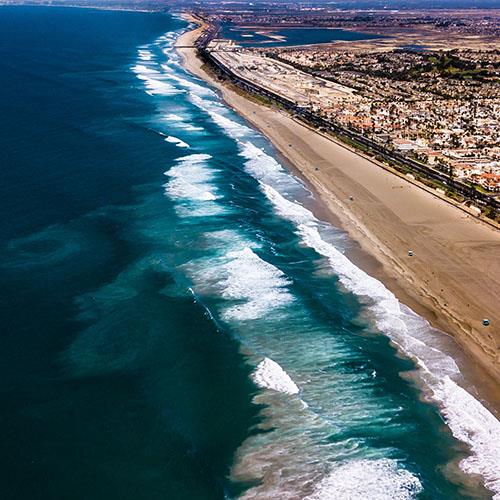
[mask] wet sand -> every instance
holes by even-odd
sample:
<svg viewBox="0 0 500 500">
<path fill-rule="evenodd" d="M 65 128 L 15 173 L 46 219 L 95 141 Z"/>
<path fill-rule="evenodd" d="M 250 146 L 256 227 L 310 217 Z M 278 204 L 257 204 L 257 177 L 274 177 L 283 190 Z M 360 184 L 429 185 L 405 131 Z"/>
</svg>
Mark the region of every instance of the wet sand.
<svg viewBox="0 0 500 500">
<path fill-rule="evenodd" d="M 360 267 L 384 283 L 401 301 L 429 320 L 432 325 L 454 337 L 463 350 L 457 349 L 453 354 L 460 364 L 463 373 L 479 390 L 478 397 L 499 416 L 500 405 L 500 231 L 404 178 L 382 168 L 364 156 L 296 121 L 288 113 L 257 103 L 230 84 L 219 81 L 204 66 L 195 49 L 190 47 L 199 35 L 199 29 L 184 33 L 177 42 L 187 70 L 219 89 L 226 103 L 269 138 L 278 152 L 293 170 L 306 180 L 316 194 L 321 206 L 318 216 L 342 227 L 354 241 L 348 257 Z M 491 323 L 488 327 L 482 325 L 482 318 L 488 318 Z M 408 257 L 409 249 L 415 253 Z"/>
</svg>

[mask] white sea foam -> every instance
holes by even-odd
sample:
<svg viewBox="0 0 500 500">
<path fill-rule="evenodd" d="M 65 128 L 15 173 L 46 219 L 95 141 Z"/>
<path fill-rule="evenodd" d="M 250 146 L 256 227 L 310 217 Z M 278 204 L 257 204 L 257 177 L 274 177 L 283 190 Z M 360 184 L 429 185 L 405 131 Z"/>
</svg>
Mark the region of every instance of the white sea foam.
<svg viewBox="0 0 500 500">
<path fill-rule="evenodd" d="M 407 470 L 399 468 L 396 461 L 388 459 L 379 459 L 375 460 L 365 459 L 363 460 L 352 460 L 333 467 L 327 476 L 318 484 L 314 493 L 308 496 L 305 500 L 358 500 L 362 499 L 377 500 L 411 500 L 423 489 L 419 479 Z"/>
<path fill-rule="evenodd" d="M 455 383 L 450 377 L 445 377 L 441 383 L 434 388 L 434 393 L 437 400 L 443 403 L 443 412 L 446 420 L 454 436 L 469 445 L 473 454 L 462 461 L 460 465 L 465 472 L 481 475 L 485 481 L 485 486 L 495 493 L 494 500 L 500 499 L 500 423 L 494 415 L 490 412 L 466 391 Z"/>
<path fill-rule="evenodd" d="M 284 192 L 290 195 L 297 194 L 297 196 L 303 196 L 310 193 L 300 181 L 295 177 L 289 174 L 276 159 L 254 144 L 250 141 L 237 140 L 240 151 L 239 156 L 245 158 L 245 170 L 256 179 L 260 181 L 261 186 L 270 185 L 279 192 Z M 301 216 L 310 219 L 312 214 L 308 211 L 306 216 L 305 213 L 297 203 L 290 202 L 287 208 L 289 214 L 294 210 L 298 217 L 299 211 L 303 212 Z"/>
<path fill-rule="evenodd" d="M 153 57 L 152 51 L 140 49 L 138 50 L 139 58 L 140 59 L 146 61 L 150 61 Z"/>
<path fill-rule="evenodd" d="M 156 70 L 139 64 L 134 66 L 131 68 L 136 74 L 137 78 L 143 81 L 148 93 L 154 95 L 173 95 L 185 92 L 183 89 L 177 89 L 172 85 L 167 82 L 160 80 L 160 73 Z"/>
<path fill-rule="evenodd" d="M 220 216 L 226 214 L 229 210 L 224 206 L 220 205 L 220 204 L 213 200 L 204 200 L 204 203 L 197 206 L 189 206 L 189 207 L 180 205 L 175 207 L 175 210 L 178 215 L 183 218 L 190 218 L 197 217 L 202 218 L 207 217 Z"/>
<path fill-rule="evenodd" d="M 203 235 L 209 243 L 211 247 L 227 252 L 228 248 L 228 243 L 231 247 L 241 249 L 247 247 L 251 248 L 253 250 L 261 248 L 262 246 L 249 239 L 246 236 L 236 229 L 220 229 L 222 230 L 212 231 Z"/>
<path fill-rule="evenodd" d="M 185 148 L 189 148 L 190 147 L 187 143 L 176 137 L 172 136 L 167 136 L 165 139 L 166 142 L 172 143 L 179 147 Z"/>
<path fill-rule="evenodd" d="M 255 383 L 260 387 L 288 394 L 297 394 L 300 390 L 287 373 L 279 364 L 269 358 L 265 358 L 257 367 L 252 376 Z"/>
<path fill-rule="evenodd" d="M 261 149 L 256 146 L 251 142 L 240 143 L 240 150 L 241 148 L 240 156 L 244 157 L 247 161 L 245 165 L 246 170 L 253 176 L 259 180 L 264 180 L 267 176 L 285 172 L 281 165 L 271 156 L 267 154 Z M 289 174 L 286 174 L 287 178 L 290 178 Z"/>
<path fill-rule="evenodd" d="M 161 66 L 164 71 L 165 72 L 169 75 L 173 74 L 174 70 L 174 68 L 169 65 L 171 64 L 162 64 Z"/>
<path fill-rule="evenodd" d="M 316 220 L 310 211 L 298 203 L 289 201 L 279 194 L 277 190 L 266 184 L 261 184 L 262 189 L 268 198 L 276 208 L 277 212 L 298 225 L 301 224 L 306 224 L 310 227 L 315 227 L 317 224 Z"/>
<path fill-rule="evenodd" d="M 167 192 L 171 197 L 196 201 L 212 201 L 217 199 L 217 196 L 210 191 L 205 186 L 201 186 L 197 183 L 189 182 L 182 178 L 178 178 L 169 182 L 165 187 Z"/>
<path fill-rule="evenodd" d="M 137 64 L 131 67 L 131 69 L 137 74 L 139 79 L 145 79 L 146 75 L 156 75 L 160 74 L 160 72 L 152 68 L 147 67 L 144 65 Z"/>
<path fill-rule="evenodd" d="M 165 116 L 165 120 L 169 121 L 176 122 L 176 121 L 181 122 L 184 120 L 182 116 L 176 114 L 170 113 Z"/>
<path fill-rule="evenodd" d="M 164 81 L 156 79 L 151 78 L 147 78 L 143 81 L 145 81 L 145 85 L 148 90 L 154 94 L 166 96 L 169 95 L 173 95 L 178 94 L 183 92 L 177 89 L 173 86 Z"/>
<path fill-rule="evenodd" d="M 182 124 L 180 124 L 180 128 L 182 128 L 188 131 L 194 132 L 197 131 L 203 131 L 204 129 L 203 127 L 199 126 L 195 126 L 185 122 Z"/>
<path fill-rule="evenodd" d="M 224 319 L 250 320 L 263 317 L 271 311 L 291 303 L 294 299 L 287 288 L 289 281 L 282 271 L 265 261 L 255 254 L 251 248 L 247 247 L 240 250 L 232 251 L 227 254 L 229 261 L 224 266 L 225 278 L 220 282 L 223 298 L 237 300 L 238 304 L 227 307 L 223 314 Z"/>
<path fill-rule="evenodd" d="M 198 107 L 207 113 L 217 125 L 225 131 L 227 135 L 233 138 L 240 138 L 249 135 L 254 135 L 252 129 L 231 119 L 223 114 L 228 110 L 225 107 L 217 103 L 202 98 L 196 94 L 190 93 L 190 100 Z"/>
<path fill-rule="evenodd" d="M 247 127 L 236 122 L 228 118 L 222 114 L 212 110 L 209 113 L 214 122 L 221 128 L 231 137 L 244 137 L 249 131 Z"/>
<path fill-rule="evenodd" d="M 176 161 L 179 162 L 189 162 L 190 164 L 194 164 L 204 162 L 209 160 L 213 157 L 209 154 L 203 153 L 196 153 L 198 154 L 193 154 L 178 158 Z"/>
<path fill-rule="evenodd" d="M 182 78 L 172 72 L 169 76 L 169 78 L 175 81 L 183 87 L 194 93 L 199 96 L 214 96 L 217 94 L 208 87 L 200 85 L 189 80 L 185 78 Z M 165 69 L 163 64 L 162 67 Z"/>
<path fill-rule="evenodd" d="M 164 119 L 169 122 L 174 123 L 176 127 L 188 131 L 202 131 L 205 129 L 200 126 L 195 126 L 187 122 L 186 123 L 186 119 L 179 115 L 171 113 L 171 114 L 166 115 Z"/>
<path fill-rule="evenodd" d="M 138 74 L 138 78 L 144 80 L 149 93 L 167 95 L 188 91 L 190 99 L 195 105 L 207 113 L 217 125 L 223 129 L 231 138 L 238 138 L 250 135 L 255 135 L 252 129 L 227 117 L 227 108 L 219 103 L 203 97 L 212 97 L 217 96 L 215 92 L 209 88 L 196 83 L 186 78 L 181 77 L 175 73 L 172 67 L 178 65 L 176 62 L 176 54 L 172 52 L 171 44 L 162 50 L 169 56 L 169 64 L 162 64 L 162 69 L 168 73 L 165 77 L 176 82 L 183 89 L 179 89 L 163 81 L 151 78 L 152 70 L 144 66 L 138 65 L 133 68 Z M 187 124 L 183 126 L 193 131 L 203 129 Z M 179 122 L 183 122 L 182 118 Z"/>
<path fill-rule="evenodd" d="M 257 245 L 238 234 L 217 231 L 206 234 L 207 241 L 211 241 L 218 247 L 227 247 L 229 241 L 232 249 L 216 259 L 212 258 L 206 265 L 188 265 L 188 271 L 197 284 L 197 288 L 203 293 L 211 294 L 213 293 L 227 300 L 221 306 L 221 317 L 227 321 L 235 321 L 239 323 L 243 321 L 260 319 L 266 317 L 270 313 L 293 302 L 294 297 L 288 290 L 289 281 L 282 271 L 259 257 L 253 250 Z M 228 236 L 228 240 L 220 241 L 224 234 Z"/>
<path fill-rule="evenodd" d="M 151 94 L 156 95 L 161 95 L 165 96 L 178 94 L 184 92 L 181 90 L 179 90 L 174 87 L 166 82 L 157 79 L 151 78 L 145 74 L 138 74 L 137 77 L 143 81 L 146 88 Z"/>
<path fill-rule="evenodd" d="M 216 189 L 212 183 L 214 171 L 208 168 L 206 162 L 212 156 L 204 154 L 193 154 L 178 159 L 177 164 L 164 174 L 171 179 L 164 185 L 167 194 L 174 198 L 193 201 L 212 201 L 217 199 Z"/>
</svg>

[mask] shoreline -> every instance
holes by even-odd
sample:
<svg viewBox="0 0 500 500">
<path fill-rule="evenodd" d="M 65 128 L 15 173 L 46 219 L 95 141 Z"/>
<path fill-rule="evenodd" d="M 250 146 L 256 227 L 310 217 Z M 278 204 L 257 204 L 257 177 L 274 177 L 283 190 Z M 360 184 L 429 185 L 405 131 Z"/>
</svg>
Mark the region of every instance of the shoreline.
<svg viewBox="0 0 500 500">
<path fill-rule="evenodd" d="M 453 358 L 458 361 L 468 389 L 498 417 L 500 413 L 500 369 L 498 357 L 500 313 L 495 306 L 495 297 L 500 295 L 500 261 L 494 257 L 500 254 L 500 232 L 469 216 L 458 208 L 439 199 L 427 191 L 380 167 L 361 155 L 296 121 L 288 114 L 258 103 L 228 82 L 221 82 L 205 70 L 195 48 L 190 48 L 202 28 L 197 28 L 183 34 L 176 42 L 186 70 L 218 89 L 226 104 L 269 139 L 285 165 L 296 175 L 302 178 L 315 195 L 314 213 L 346 231 L 352 242 L 347 255 L 353 263 L 383 283 L 404 304 L 429 321 L 431 325 L 443 332 L 443 342 L 450 344 Z M 483 317 L 489 318 L 493 326 L 485 328 L 480 322 Z M 458 345 L 454 350 L 452 343 L 446 340 L 450 333 Z M 406 254 L 410 248 L 416 253 L 411 258 Z M 200 22 L 189 17 L 190 22 Z"/>
</svg>

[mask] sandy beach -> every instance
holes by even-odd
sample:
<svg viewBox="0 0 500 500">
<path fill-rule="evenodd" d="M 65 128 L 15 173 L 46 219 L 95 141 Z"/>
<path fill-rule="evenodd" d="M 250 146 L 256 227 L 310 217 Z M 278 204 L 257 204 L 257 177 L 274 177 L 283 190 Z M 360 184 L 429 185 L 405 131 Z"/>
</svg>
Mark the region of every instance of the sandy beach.
<svg viewBox="0 0 500 500">
<path fill-rule="evenodd" d="M 464 358 L 465 374 L 480 390 L 479 395 L 497 415 L 500 408 L 500 232 L 426 190 L 382 168 L 363 156 L 298 122 L 285 112 L 265 106 L 243 95 L 233 87 L 216 79 L 204 66 L 192 44 L 199 35 L 198 29 L 182 34 L 177 44 L 186 68 L 220 90 L 225 102 L 269 138 L 288 166 L 307 181 L 316 194 L 320 204 L 316 211 L 318 216 L 342 227 L 354 241 L 349 256 L 357 265 L 384 283 L 401 301 L 429 320 L 432 325 L 454 337 L 466 355 L 457 352 L 455 357 Z M 490 326 L 482 326 L 483 317 L 490 320 Z M 410 249 L 414 252 L 412 258 L 407 254 Z"/>
</svg>

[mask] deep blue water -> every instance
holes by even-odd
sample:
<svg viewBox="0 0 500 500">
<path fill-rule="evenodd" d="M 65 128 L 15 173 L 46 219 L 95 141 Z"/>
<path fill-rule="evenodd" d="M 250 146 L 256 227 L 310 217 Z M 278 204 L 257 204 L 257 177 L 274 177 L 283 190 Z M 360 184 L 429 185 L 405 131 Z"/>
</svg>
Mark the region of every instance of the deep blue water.
<svg viewBox="0 0 500 500">
<path fill-rule="evenodd" d="M 223 104 L 212 90 L 183 71 L 172 45 L 187 23 L 168 15 L 51 8 L 0 8 L 1 147 L 0 300 L 0 406 L 0 492 L 7 499 L 223 499 L 248 491 L 257 498 L 424 498 L 429 499 L 488 498 L 480 487 L 461 487 L 462 477 L 450 463 L 466 456 L 466 447 L 452 436 L 440 413 L 438 392 L 432 403 L 423 403 L 421 387 L 461 394 L 452 379 L 460 378 L 450 358 L 436 350 L 427 359 L 427 344 L 436 343 L 428 324 L 400 305 L 382 285 L 355 268 L 342 254 L 351 245 L 342 232 L 316 219 L 308 209 L 311 193 L 276 162 L 270 145 Z M 420 373 L 403 353 L 422 359 L 430 370 Z"/>
<path fill-rule="evenodd" d="M 233 40 L 239 44 L 245 46 L 251 46 L 274 47 L 329 43 L 337 41 L 352 41 L 378 38 L 382 35 L 371 34 L 341 29 L 319 28 L 275 28 L 269 29 L 257 27 L 245 27 L 235 26 L 231 24 L 225 24 L 222 26 L 221 37 Z M 273 38 L 277 36 L 281 38 Z"/>
</svg>

